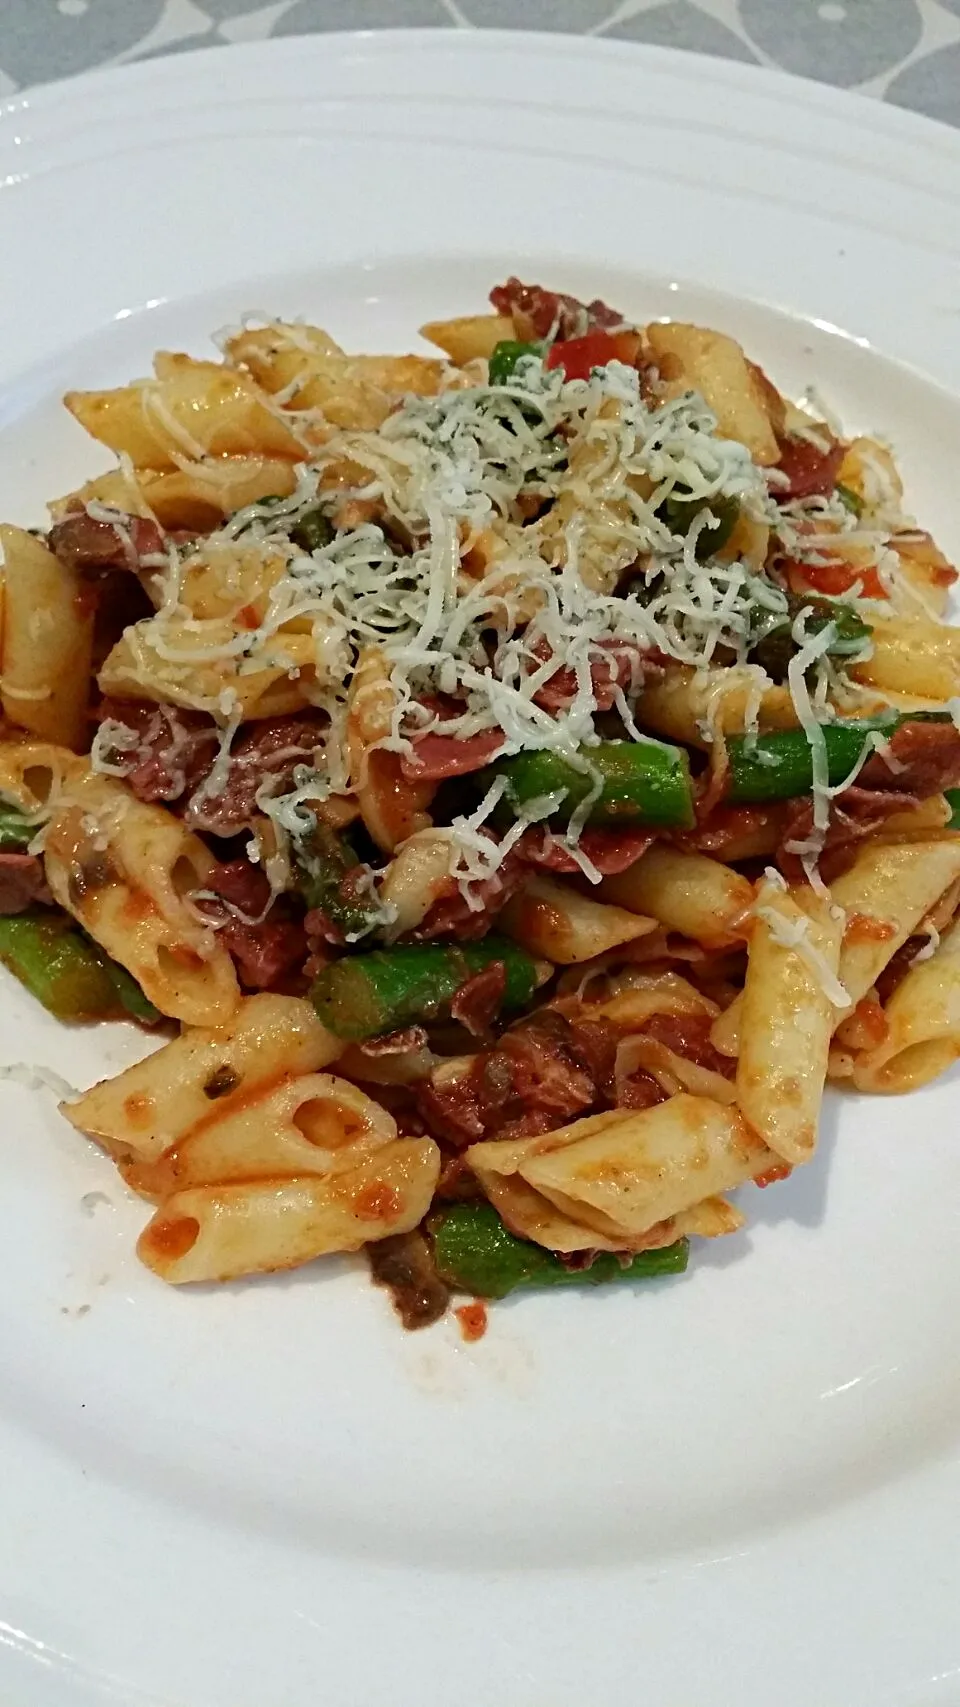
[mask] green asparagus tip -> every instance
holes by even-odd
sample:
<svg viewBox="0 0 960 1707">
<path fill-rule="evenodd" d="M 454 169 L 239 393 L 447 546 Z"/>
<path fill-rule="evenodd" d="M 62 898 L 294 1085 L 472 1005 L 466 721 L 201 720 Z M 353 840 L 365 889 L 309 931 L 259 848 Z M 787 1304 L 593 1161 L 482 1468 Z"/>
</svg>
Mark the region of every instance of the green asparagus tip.
<svg viewBox="0 0 960 1707">
<path fill-rule="evenodd" d="M 554 1286 L 593 1286 L 683 1272 L 688 1263 L 688 1242 L 684 1238 L 669 1246 L 629 1255 L 598 1253 L 589 1268 L 569 1269 L 553 1252 L 510 1233 L 491 1204 L 478 1202 L 456 1204 L 434 1216 L 429 1224 L 436 1266 L 442 1278 L 454 1289 L 483 1298 L 499 1299 L 518 1289 Z"/>
</svg>

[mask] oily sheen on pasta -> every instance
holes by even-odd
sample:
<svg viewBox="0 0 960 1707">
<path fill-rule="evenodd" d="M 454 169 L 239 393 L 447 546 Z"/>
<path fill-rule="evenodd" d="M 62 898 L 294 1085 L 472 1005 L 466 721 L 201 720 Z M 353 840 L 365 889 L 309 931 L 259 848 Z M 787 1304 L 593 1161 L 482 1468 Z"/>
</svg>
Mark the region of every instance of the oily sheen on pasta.
<svg viewBox="0 0 960 1707">
<path fill-rule="evenodd" d="M 624 310 L 511 279 L 491 290 L 489 310 L 423 326 L 430 354 L 351 354 L 309 322 L 251 321 L 219 338 L 219 355 L 159 352 L 150 378 L 64 400 L 105 457 L 86 485 L 53 501 L 45 528 L 0 527 L 5 560 L 0 658 L 0 960 L 61 1021 L 130 1019 L 153 1031 L 153 1053 L 61 1105 L 68 1122 L 100 1146 L 151 1213 L 136 1249 L 149 1271 L 168 1283 L 227 1281 L 363 1249 L 409 1327 L 435 1320 L 456 1294 L 494 1300 L 520 1288 L 615 1284 L 682 1271 L 697 1240 L 732 1234 L 750 1219 L 752 1195 L 812 1159 L 826 1083 L 859 1095 L 914 1090 L 960 1057 L 960 632 L 946 621 L 955 569 L 908 509 L 893 449 L 787 397 L 728 333 L 672 321 L 639 324 Z"/>
</svg>

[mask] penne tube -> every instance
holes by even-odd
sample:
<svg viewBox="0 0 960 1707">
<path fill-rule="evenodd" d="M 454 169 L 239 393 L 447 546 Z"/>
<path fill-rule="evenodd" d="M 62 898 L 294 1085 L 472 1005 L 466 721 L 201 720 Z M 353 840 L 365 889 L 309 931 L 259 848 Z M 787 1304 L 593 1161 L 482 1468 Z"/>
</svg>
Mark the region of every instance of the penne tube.
<svg viewBox="0 0 960 1707">
<path fill-rule="evenodd" d="M 673 972 L 651 972 L 630 968 L 628 985 L 597 1001 L 583 1001 L 579 996 L 561 997 L 549 1005 L 574 1018 L 607 1020 L 625 1034 L 641 1030 L 651 1016 L 661 1013 L 672 1014 L 716 1015 L 717 1006 L 685 979 Z"/>
<path fill-rule="evenodd" d="M 885 508 L 891 501 L 897 506 L 903 495 L 903 485 L 892 454 L 880 441 L 861 435 L 852 439 L 846 447 L 837 474 L 837 481 L 860 499 L 866 515 Z"/>
<path fill-rule="evenodd" d="M 312 1073 L 267 1084 L 220 1110 L 214 1105 L 209 1114 L 131 1183 L 160 1198 L 190 1188 L 242 1179 L 297 1177 L 312 1174 L 327 1176 L 350 1169 L 397 1136 L 397 1124 L 389 1112 L 351 1082 L 326 1074 Z"/>
<path fill-rule="evenodd" d="M 621 874 L 604 879 L 598 891 L 604 900 L 638 913 L 648 915 L 671 930 L 675 930 L 711 948 L 723 947 L 746 936 L 746 919 L 753 902 L 753 887 L 749 880 L 713 858 L 655 843 L 636 863 Z"/>
<path fill-rule="evenodd" d="M 642 1112 L 620 1110 L 590 1117 L 533 1139 L 482 1142 L 466 1150 L 467 1162 L 485 1185 L 490 1172 L 516 1173 L 564 1214 L 582 1221 L 631 1248 L 631 1242 L 657 1225 L 772 1168 L 778 1160 L 735 1109 L 698 1096 L 683 1094 Z"/>
<path fill-rule="evenodd" d="M 746 1182 L 776 1163 L 769 1149 L 749 1127 L 736 1109 L 684 1093 L 641 1113 L 623 1111 L 591 1129 L 591 1120 L 578 1122 L 578 1139 L 561 1150 L 542 1152 L 523 1165 L 522 1176 L 546 1197 L 563 1205 L 573 1203 L 605 1216 L 628 1237 L 640 1234 L 702 1201 Z"/>
<path fill-rule="evenodd" d="M 687 1236 L 718 1237 L 739 1230 L 745 1220 L 739 1211 L 722 1197 L 712 1197 L 653 1227 L 628 1244 L 621 1233 L 601 1231 L 598 1225 L 602 1217 L 586 1219 L 580 1211 L 567 1215 L 527 1183 L 518 1173 L 499 1174 L 490 1169 L 481 1177 L 484 1191 L 508 1229 L 519 1237 L 526 1238 L 557 1252 L 567 1254 L 583 1250 L 635 1251 L 661 1248 Z"/>
<path fill-rule="evenodd" d="M 349 1171 L 326 1178 L 239 1181 L 177 1192 L 163 1204 L 138 1240 L 137 1253 L 148 1268 L 171 1284 L 232 1280 L 246 1275 L 295 1268 L 331 1252 L 357 1251 L 363 1244 L 413 1230 L 428 1210 L 440 1171 L 440 1151 L 431 1139 L 396 1139 Z"/>
<path fill-rule="evenodd" d="M 178 606 L 192 618 L 206 622 L 229 617 L 234 623 L 239 615 L 250 627 L 263 622 L 268 613 L 271 593 L 285 572 L 286 564 L 283 555 L 260 546 L 248 547 L 235 541 L 206 543 L 192 553 L 181 575 Z"/>
<path fill-rule="evenodd" d="M 589 431 L 576 438 L 569 447 L 567 469 L 559 481 L 555 502 L 538 524 L 541 551 L 552 564 L 567 563 L 574 542 L 577 570 L 587 589 L 604 594 L 612 593 L 622 572 L 633 559 L 633 548 L 623 533 L 633 516 L 628 499 L 609 495 L 607 476 L 611 452 L 623 414 L 623 404 L 616 398 L 607 398 L 600 405 Z M 637 473 L 630 476 L 629 487 L 641 500 L 650 497 L 655 485 L 647 474 Z"/>
<path fill-rule="evenodd" d="M 728 864 L 750 859 L 772 858 L 783 839 L 788 813 L 787 802 L 764 805 L 718 807 L 711 811 L 708 824 L 690 834 L 688 841 L 693 849 Z"/>
<path fill-rule="evenodd" d="M 951 808 L 945 796 L 937 793 L 883 819 L 877 830 L 875 840 L 898 842 L 915 839 L 930 839 L 932 834 L 949 826 L 951 815 Z"/>
<path fill-rule="evenodd" d="M 700 1065 L 656 1038 L 641 1033 L 621 1039 L 617 1046 L 615 1062 L 616 1083 L 628 1085 L 631 1075 L 641 1070 L 657 1081 L 667 1095 L 676 1095 L 683 1091 L 709 1097 L 720 1103 L 733 1103 L 737 1101 L 736 1089 L 729 1079 L 712 1069 Z M 618 1096 L 618 1101 L 629 1107 L 628 1098 Z"/>
<path fill-rule="evenodd" d="M 264 1086 L 322 1069 L 338 1057 L 344 1045 L 323 1027 L 310 1004 L 301 998 L 261 992 L 244 998 L 225 1026 L 190 1028 L 144 1060 L 61 1105 L 61 1111 L 69 1121 L 120 1160 L 152 1163 L 204 1120 L 231 1112 Z"/>
<path fill-rule="evenodd" d="M 757 708 L 760 729 L 764 732 L 798 727 L 799 721 L 788 687 L 762 685 L 752 667 L 696 670 L 685 665 L 672 665 L 664 669 L 662 679 L 645 682 L 643 698 L 643 723 L 658 734 L 708 751 L 713 744 L 705 732 L 713 728 L 729 734 L 743 734 L 751 708 Z"/>
<path fill-rule="evenodd" d="M 2 642 L 0 646 L 0 698 L 5 719 L 39 739 L 80 751 L 88 741 L 87 712 L 90 695 L 96 596 L 75 570 L 61 563 L 39 539 L 21 529 L 0 524 L 0 542 L 4 552 Z"/>
<path fill-rule="evenodd" d="M 461 317 L 427 323 L 420 328 L 420 336 L 441 348 L 455 366 L 462 367 L 471 361 L 481 359 L 488 360 L 498 343 L 516 339 L 512 317 L 494 314 Z"/>
<path fill-rule="evenodd" d="M 742 1011 L 742 991 L 715 1020 L 710 1033 L 710 1040 L 714 1048 L 721 1054 L 734 1059 L 739 1054 Z"/>
<path fill-rule="evenodd" d="M 762 466 L 774 465 L 780 460 L 781 452 L 771 419 L 763 376 L 746 357 L 740 345 L 730 337 L 713 330 L 676 322 L 655 322 L 646 327 L 646 337 L 669 398 L 691 390 L 698 392 L 717 416 L 719 434 L 746 445 L 756 463 Z"/>
<path fill-rule="evenodd" d="M 485 1141 L 471 1147 L 465 1156 L 488 1196 L 515 1232 L 524 1220 L 533 1230 L 527 1235 L 558 1250 L 589 1248 L 587 1241 L 599 1240 L 598 1249 L 627 1249 L 628 1235 L 610 1216 L 586 1204 L 574 1203 L 556 1191 L 548 1197 L 536 1190 L 522 1175 L 526 1165 L 542 1153 L 558 1151 L 579 1141 L 587 1122 L 581 1121 L 541 1136 Z M 609 1114 L 593 1117 L 592 1130 L 599 1129 L 618 1116 Z M 640 1244 L 647 1245 L 645 1232 Z"/>
<path fill-rule="evenodd" d="M 915 841 L 899 845 L 865 844 L 851 867 L 831 885 L 832 899 L 848 914 L 838 972 L 854 1006 L 866 996 L 887 964 L 945 892 L 960 876 L 960 836 L 931 841 Z"/>
<path fill-rule="evenodd" d="M 872 622 L 872 650 L 870 656 L 852 667 L 851 674 L 857 681 L 892 692 L 919 695 L 933 701 L 946 701 L 960 693 L 960 629 L 947 627 L 930 618 L 913 616 Z"/>
<path fill-rule="evenodd" d="M 623 1238 L 613 1227 L 603 1230 L 583 1217 L 564 1213 L 523 1179 L 518 1172 L 502 1173 L 492 1168 L 484 1170 L 475 1165 L 474 1169 L 486 1195 L 509 1230 L 519 1237 L 527 1238 L 556 1252 L 571 1253 L 585 1249 L 614 1251 L 625 1249 Z"/>
<path fill-rule="evenodd" d="M 47 882 L 57 902 L 81 924 L 109 956 L 127 969 L 161 1013 L 189 1024 L 218 1024 L 230 1020 L 239 1003 L 239 988 L 231 957 L 189 903 L 190 896 L 205 889 L 217 863 L 203 842 L 162 807 L 139 802 L 121 782 L 88 772 L 74 777 L 52 813 L 45 835 L 43 854 Z"/>
<path fill-rule="evenodd" d="M 254 654 L 244 656 L 230 650 L 237 633 L 229 618 L 211 619 L 200 626 L 191 615 L 166 619 L 159 634 L 149 618 L 130 626 L 109 653 L 97 677 L 102 693 L 121 699 L 145 700 L 220 715 L 225 695 L 247 720 L 286 715 L 306 708 L 319 688 L 333 683 L 342 665 L 336 644 L 330 648 L 331 656 L 319 656 L 324 650 L 312 634 L 280 630 Z"/>
<path fill-rule="evenodd" d="M 97 503 L 130 515 L 151 518 L 153 514 L 145 499 L 142 482 L 143 477 L 131 466 L 113 469 L 88 481 L 80 487 L 60 497 L 48 501 L 47 507 L 53 522 L 61 521 L 68 515 L 83 509 L 90 503 Z"/>
<path fill-rule="evenodd" d="M 918 1088 L 945 1072 L 960 1056 L 960 924 L 955 923 L 930 958 L 915 961 L 884 1007 L 885 1035 L 874 1047 L 861 1050 L 855 1057 L 852 1076 L 855 1087 L 866 1092 L 901 1093 Z"/>
<path fill-rule="evenodd" d="M 374 745 L 391 735 L 396 698 L 382 648 L 371 644 L 360 650 L 349 688 L 346 733 L 352 785 L 367 829 L 380 849 L 388 853 L 429 827 L 428 807 L 437 787 L 434 783 L 414 783 L 404 777 L 399 754 Z"/>
<path fill-rule="evenodd" d="M 290 496 L 296 488 L 295 465 L 287 458 L 264 455 L 238 455 L 220 458 L 169 472 L 140 471 L 139 483 L 142 500 L 162 527 L 169 530 L 181 529 L 203 533 L 219 527 L 225 519 L 242 509 L 265 498 Z"/>
<path fill-rule="evenodd" d="M 500 928 L 530 953 L 558 964 L 578 964 L 652 932 L 656 927 L 656 921 L 618 907 L 589 899 L 567 885 L 545 877 L 535 877 L 528 880 L 521 891 L 511 899 L 500 916 Z"/>
<path fill-rule="evenodd" d="M 168 356 L 159 362 L 164 376 L 112 390 L 97 392 L 68 391 L 63 402 L 90 435 L 119 454 L 129 456 L 136 468 L 176 471 L 185 461 L 201 462 L 207 457 L 234 456 L 280 457 L 295 462 L 303 459 L 303 446 L 288 424 L 270 409 L 249 378 L 228 368 L 182 356 Z"/>
<path fill-rule="evenodd" d="M 918 530 L 903 537 L 893 536 L 890 543 L 900 562 L 901 587 L 907 595 L 903 602 L 908 612 L 911 608 L 909 601 L 912 593 L 914 609 L 925 615 L 932 611 L 936 617 L 944 619 L 950 597 L 950 590 L 957 577 L 955 568 L 939 549 L 929 534 Z"/>
<path fill-rule="evenodd" d="M 948 888 L 960 877 L 960 837 L 945 837 L 940 840 L 890 844 L 871 840 L 860 849 L 851 868 L 835 881 L 831 889 L 832 902 L 844 910 L 846 921 L 837 974 L 853 1008 L 864 998 L 890 960 Z M 720 1053 L 733 1057 L 740 1049 L 743 998 L 738 996 L 714 1023 L 710 1041 Z M 844 1015 L 837 1009 L 836 1025 Z"/>
<path fill-rule="evenodd" d="M 834 1034 L 834 1045 L 842 1051 L 851 1052 L 875 1048 L 887 1035 L 888 1025 L 877 992 L 870 992 L 840 1023 Z"/>
<path fill-rule="evenodd" d="M 848 1013 L 851 1005 L 836 981 L 843 929 L 843 915 L 833 916 L 830 903 L 805 885 L 784 892 L 776 883 L 764 882 L 756 902 L 742 1002 L 741 1038 L 736 1081 L 737 1100 L 745 1119 L 779 1157 L 793 1165 L 806 1161 L 814 1152 L 831 1035 L 841 1014 Z"/>
<path fill-rule="evenodd" d="M 380 885 L 381 899 L 394 913 L 390 934 L 391 938 L 403 935 L 419 925 L 435 903 L 451 891 L 451 867 L 456 854 L 451 831 L 432 828 L 418 832 L 406 840 L 385 869 Z"/>
<path fill-rule="evenodd" d="M 129 514 L 155 519 L 163 529 L 204 533 L 217 528 L 235 512 L 266 497 L 287 497 L 296 489 L 296 467 L 289 459 L 261 456 L 234 456 L 214 459 L 165 472 L 132 468 L 115 470 L 91 480 L 73 492 L 47 505 L 55 521 L 93 501 Z"/>
<path fill-rule="evenodd" d="M 70 779 L 85 773 L 87 760 L 78 757 L 70 750 L 52 743 L 25 741 L 0 743 L 0 798 L 27 814 L 36 817 L 38 829 L 56 803 Z"/>
<path fill-rule="evenodd" d="M 399 356 L 347 355 L 319 328 L 273 322 L 265 328 L 249 329 L 227 343 L 229 360 L 246 367 L 262 389 L 280 397 L 293 410 L 318 410 L 329 424 L 352 430 L 373 430 L 381 424 L 402 394 L 435 395 L 443 383 L 447 365 L 436 358 L 416 355 Z"/>
</svg>

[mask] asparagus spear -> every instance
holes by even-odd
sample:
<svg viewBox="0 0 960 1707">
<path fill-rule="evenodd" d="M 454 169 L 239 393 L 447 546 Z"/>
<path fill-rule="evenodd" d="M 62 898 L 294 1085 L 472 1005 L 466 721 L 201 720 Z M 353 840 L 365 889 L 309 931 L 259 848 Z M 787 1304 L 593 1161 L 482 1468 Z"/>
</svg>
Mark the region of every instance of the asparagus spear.
<svg viewBox="0 0 960 1707">
<path fill-rule="evenodd" d="M 502 962 L 507 978 L 501 1007 L 515 1010 L 528 1004 L 541 979 L 538 964 L 515 944 L 492 936 L 481 942 L 462 946 L 412 945 L 346 958 L 321 970 L 311 988 L 311 1000 L 321 1020 L 336 1036 L 356 1041 L 391 1031 L 443 1008 L 467 979 L 494 962 Z"/>
<path fill-rule="evenodd" d="M 13 807 L 0 807 L 0 852 L 4 853 L 25 851 L 39 827 L 36 821 L 31 821 Z"/>
<path fill-rule="evenodd" d="M 120 1007 L 133 1018 L 144 1024 L 152 1025 L 162 1022 L 165 1017 L 147 997 L 137 982 L 127 969 L 107 958 L 98 950 L 119 1002 Z"/>
<path fill-rule="evenodd" d="M 362 865 L 349 843 L 326 825 L 319 823 L 309 836 L 295 842 L 294 851 L 299 873 L 299 887 L 309 909 L 322 911 L 328 920 L 337 927 L 346 941 L 354 941 L 371 930 L 379 921 L 380 916 L 372 886 L 370 869 Z"/>
<path fill-rule="evenodd" d="M 727 750 L 730 766 L 730 781 L 726 800 L 732 804 L 752 804 L 788 799 L 810 793 L 812 786 L 812 753 L 806 733 L 802 729 L 768 733 L 751 740 L 748 736 L 728 739 Z M 951 721 L 950 714 L 930 712 L 826 724 L 822 725 L 827 757 L 829 785 L 834 786 L 844 781 L 856 764 L 871 733 L 876 732 L 887 738 L 905 724 L 917 721 Z"/>
<path fill-rule="evenodd" d="M 818 634 L 831 623 L 834 627 L 834 637 L 828 649 L 830 657 L 852 657 L 860 654 L 873 631 L 850 604 L 787 595 L 788 610 L 785 617 L 767 629 L 753 647 L 751 653 L 752 660 L 762 666 L 775 682 L 786 681 L 789 663 L 799 649 L 792 632 L 793 621 L 801 608 L 808 612 L 805 624 L 806 637 Z"/>
<path fill-rule="evenodd" d="M 862 514 L 864 506 L 863 501 L 853 489 L 839 482 L 835 488 L 836 495 L 845 508 L 858 517 Z"/>
<path fill-rule="evenodd" d="M 442 1279 L 455 1289 L 486 1298 L 500 1298 L 517 1289 L 547 1286 L 587 1286 L 681 1272 L 688 1266 L 688 1242 L 684 1239 L 662 1248 L 620 1258 L 612 1253 L 599 1253 L 588 1269 L 569 1270 L 552 1251 L 511 1235 L 490 1203 L 456 1203 L 430 1220 L 427 1230 L 431 1233 L 436 1267 Z"/>
<path fill-rule="evenodd" d="M 515 811 L 532 800 L 556 794 L 564 795 L 562 815 L 566 816 L 595 789 L 594 772 L 601 776 L 601 791 L 590 811 L 590 825 L 647 824 L 689 830 L 694 822 L 693 801 L 687 756 L 681 749 L 658 742 L 609 741 L 581 750 L 590 771 L 581 771 L 552 751 L 523 752 L 494 763 L 480 777 L 488 787 L 496 776 L 503 775 L 508 781 L 507 802 Z"/>
<path fill-rule="evenodd" d="M 712 523 L 704 526 L 697 537 L 694 554 L 698 561 L 704 561 L 716 553 L 731 537 L 740 515 L 740 507 L 738 499 L 721 495 L 706 500 L 685 498 L 673 494 L 663 502 L 662 517 L 675 535 L 687 535 L 692 523 L 704 510 L 712 516 Z"/>
<path fill-rule="evenodd" d="M 541 356 L 547 346 L 541 342 L 526 342 L 514 340 L 502 340 L 495 346 L 489 359 L 488 370 L 489 385 L 500 385 L 509 383 L 514 377 L 516 367 L 521 358 L 528 356 Z"/>
<path fill-rule="evenodd" d="M 116 1017 L 125 1010 L 150 1023 L 163 1018 L 124 969 L 107 960 L 95 944 L 60 914 L 40 909 L 16 915 L 0 917 L 0 960 L 48 1010 L 62 1020 L 84 1020 Z"/>
<path fill-rule="evenodd" d="M 321 507 L 317 506 L 303 512 L 290 529 L 289 536 L 293 543 L 306 553 L 310 553 L 327 545 L 333 540 L 335 531 L 331 522 Z"/>
</svg>

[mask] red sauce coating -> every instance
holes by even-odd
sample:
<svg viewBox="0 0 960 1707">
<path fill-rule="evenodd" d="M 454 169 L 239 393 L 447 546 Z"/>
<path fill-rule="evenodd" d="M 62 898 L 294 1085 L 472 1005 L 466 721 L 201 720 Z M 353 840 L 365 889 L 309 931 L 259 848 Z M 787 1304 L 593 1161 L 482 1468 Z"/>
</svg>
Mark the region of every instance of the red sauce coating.
<svg viewBox="0 0 960 1707">
<path fill-rule="evenodd" d="M 480 1299 L 473 1302 L 456 1308 L 455 1313 L 460 1325 L 461 1334 L 465 1342 L 472 1343 L 482 1338 L 488 1329 L 488 1318 L 486 1305 Z"/>
</svg>

